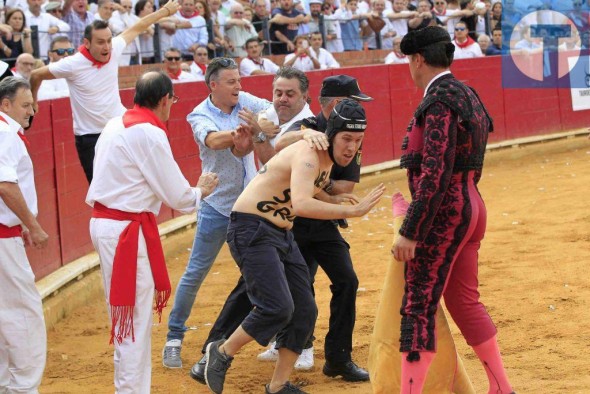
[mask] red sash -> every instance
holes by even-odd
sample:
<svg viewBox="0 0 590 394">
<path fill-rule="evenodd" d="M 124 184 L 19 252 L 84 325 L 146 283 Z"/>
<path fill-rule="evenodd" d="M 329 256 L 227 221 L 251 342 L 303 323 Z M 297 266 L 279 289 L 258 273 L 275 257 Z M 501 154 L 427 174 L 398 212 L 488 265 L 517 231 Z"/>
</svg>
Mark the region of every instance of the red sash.
<svg viewBox="0 0 590 394">
<path fill-rule="evenodd" d="M 30 146 L 30 142 L 29 141 L 24 134 L 24 133 L 21 132 L 22 128 L 17 132 L 17 134 L 21 140 L 25 143 L 26 147 L 28 147 Z M 5 123 L 8 124 L 8 123 L 0 114 L 0 121 Z"/>
<path fill-rule="evenodd" d="M 22 237 L 22 226 L 20 225 L 9 227 L 5 225 L 0 223 L 0 238 L 7 238 Z"/>
<path fill-rule="evenodd" d="M 136 293 L 137 265 L 138 242 L 140 226 L 146 242 L 148 256 L 156 291 L 154 308 L 161 322 L 161 314 L 171 294 L 171 285 L 168 275 L 163 251 L 154 214 L 150 212 L 131 213 L 109 208 L 95 201 L 92 217 L 131 222 L 120 235 L 114 258 L 109 301 L 112 321 L 110 344 L 115 339 L 120 343 L 131 334 L 134 342 L 133 316 Z M 119 324 L 117 333 L 114 329 Z"/>
</svg>

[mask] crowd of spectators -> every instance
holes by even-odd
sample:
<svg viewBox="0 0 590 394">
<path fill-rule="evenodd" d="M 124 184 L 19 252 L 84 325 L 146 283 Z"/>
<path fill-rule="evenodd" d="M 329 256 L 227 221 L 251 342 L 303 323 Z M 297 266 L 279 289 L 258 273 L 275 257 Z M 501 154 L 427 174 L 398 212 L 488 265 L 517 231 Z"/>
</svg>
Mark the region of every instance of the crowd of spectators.
<svg viewBox="0 0 590 394">
<path fill-rule="evenodd" d="M 523 16 L 532 10 L 540 10 L 535 18 L 551 23 L 542 12 L 550 10 L 554 1 L 567 2 L 569 6 L 566 14 L 575 27 L 569 38 L 561 42 L 559 48 L 565 50 L 579 49 L 588 39 L 589 17 L 585 0 L 540 0 L 538 5 L 527 2 L 520 5 L 511 0 L 252 0 L 180 0 L 181 10 L 150 27 L 126 47 L 119 61 L 120 66 L 164 62 L 171 76 L 183 70 L 193 78 L 181 80 L 202 80 L 208 59 L 221 56 L 241 58 L 244 63 L 239 69 L 243 76 L 265 73 L 275 73 L 281 65 L 289 65 L 304 71 L 341 67 L 332 54 L 340 52 L 380 49 L 391 49 L 384 63 L 407 63 L 399 48 L 400 39 L 410 31 L 433 25 L 447 29 L 456 47 L 455 58 L 460 59 L 503 54 L 508 49 L 502 37 L 502 28 L 510 27 L 513 49 L 531 52 L 542 51 L 542 37 L 530 34 L 529 25 L 539 22 Z M 115 36 L 164 5 L 167 0 L 89 0 L 26 0 L 5 0 L 0 22 L 0 59 L 8 63 L 15 74 L 25 75 L 36 59 L 39 66 L 55 60 L 52 41 L 60 37 L 68 37 L 69 46 L 64 56 L 81 45 L 84 28 L 94 20 L 105 21 Z M 271 55 L 286 55 L 282 64 L 276 64 L 262 56 Z"/>
</svg>

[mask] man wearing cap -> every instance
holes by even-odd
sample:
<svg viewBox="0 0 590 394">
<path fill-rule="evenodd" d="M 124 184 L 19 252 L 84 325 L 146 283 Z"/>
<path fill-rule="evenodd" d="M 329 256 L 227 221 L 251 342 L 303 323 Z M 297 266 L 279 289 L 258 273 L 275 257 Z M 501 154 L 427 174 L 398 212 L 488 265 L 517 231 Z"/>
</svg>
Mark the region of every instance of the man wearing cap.
<svg viewBox="0 0 590 394">
<path fill-rule="evenodd" d="M 292 231 L 293 221 L 297 216 L 313 217 L 325 220 L 363 216 L 378 202 L 385 189 L 381 183 L 356 205 L 342 205 L 325 202 L 323 189 L 329 182 L 329 174 L 334 163 L 344 168 L 353 161 L 362 142 L 367 124 L 363 108 L 355 100 L 342 100 L 329 115 L 326 133 L 330 146 L 326 150 L 310 149 L 307 141 L 299 141 L 286 148 L 267 162 L 237 200 L 233 207 L 227 235 L 228 245 L 245 281 L 249 298 L 255 306 L 241 324 L 227 340 L 221 339 L 207 345 L 205 375 L 207 386 L 215 393 L 222 393 L 226 373 L 236 353 L 245 345 L 254 340 L 264 347 L 276 335 L 279 354 L 272 380 L 266 387 L 266 393 L 304 393 L 288 381 L 295 363 L 314 327 L 317 311 L 311 288 L 308 269 L 295 241 Z"/>
<path fill-rule="evenodd" d="M 127 45 L 150 26 L 163 18 L 174 14 L 178 8 L 178 4 L 175 0 L 169 2 L 157 11 L 142 18 L 137 23 L 114 38 L 108 24 L 102 21 L 94 21 L 84 29 L 84 43 L 78 49 L 78 53 L 63 60 L 35 70 L 31 75 L 31 87 L 37 110 L 37 93 L 42 80 L 65 78 L 70 89 L 71 98 L 70 103 L 73 114 L 75 141 L 79 159 L 89 184 L 93 175 L 93 162 L 96 142 L 107 122 L 114 117 L 122 115 L 125 110 L 119 94 L 118 75 L 118 61 Z M 75 45 L 76 41 L 70 41 Z"/>
<path fill-rule="evenodd" d="M 30 119 L 33 115 L 32 100 L 29 83 L 21 78 L 8 77 L 0 82 L 0 281 L 2 285 L 0 291 L 0 393 L 36 393 L 41 380 L 46 360 L 46 334 L 41 297 L 35 286 L 35 278 L 25 251 L 25 246 L 33 246 L 39 249 L 47 246 L 48 236 L 36 220 L 38 211 L 32 162 L 28 152 L 28 142 L 21 129 L 28 127 Z"/>
<path fill-rule="evenodd" d="M 478 282 L 478 250 L 485 233 L 486 209 L 477 187 L 481 176 L 488 134 L 493 130 L 492 120 L 474 90 L 455 79 L 449 70 L 455 49 L 448 33 L 439 27 L 428 27 L 408 33 L 401 42 L 401 50 L 409 59 L 410 73 L 417 87 L 425 90 L 423 100 L 416 111 L 402 144 L 401 167 L 407 169 L 412 200 L 392 251 L 396 260 L 405 262 L 405 287 L 401 310 L 400 350 L 403 354 L 402 360 L 401 393 L 421 393 L 428 370 L 436 351 L 435 315 L 442 295 L 450 314 L 483 365 L 489 380 L 489 392 L 511 393 L 512 389 L 503 365 L 496 338 L 497 331 L 483 304 L 479 301 Z"/>
<path fill-rule="evenodd" d="M 39 55 L 42 59 L 46 59 L 47 53 L 49 49 L 52 38 L 58 33 L 66 33 L 70 31 L 70 26 L 65 22 L 57 18 L 49 13 L 50 10 L 61 7 L 61 2 L 48 2 L 45 7 L 45 12 L 41 11 L 42 0 L 27 0 L 28 8 L 25 12 L 27 27 L 36 26 L 38 27 L 38 31 Z"/>
</svg>

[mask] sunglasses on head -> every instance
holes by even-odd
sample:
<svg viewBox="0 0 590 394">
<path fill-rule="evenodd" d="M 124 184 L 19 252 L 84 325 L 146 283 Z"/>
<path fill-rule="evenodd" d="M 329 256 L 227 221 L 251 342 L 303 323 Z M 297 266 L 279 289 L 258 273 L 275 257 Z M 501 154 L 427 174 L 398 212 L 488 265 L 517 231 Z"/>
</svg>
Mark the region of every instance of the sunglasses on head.
<svg viewBox="0 0 590 394">
<path fill-rule="evenodd" d="M 464 31 L 467 29 L 465 28 L 457 27 L 456 26 L 455 31 Z"/>
<path fill-rule="evenodd" d="M 179 56 L 168 56 L 165 58 L 169 61 L 180 61 L 181 59 L 181 57 Z"/>
<path fill-rule="evenodd" d="M 60 56 L 62 56 L 66 54 L 66 53 L 69 55 L 73 55 L 75 52 L 75 48 L 58 48 L 60 49 L 55 49 L 50 51 L 56 53 Z"/>
<path fill-rule="evenodd" d="M 444 2 L 434 2 L 435 5 L 443 5 L 446 3 Z"/>
<path fill-rule="evenodd" d="M 234 60 L 229 58 L 217 58 L 209 65 L 218 65 L 224 68 L 232 66 L 236 64 Z"/>
</svg>

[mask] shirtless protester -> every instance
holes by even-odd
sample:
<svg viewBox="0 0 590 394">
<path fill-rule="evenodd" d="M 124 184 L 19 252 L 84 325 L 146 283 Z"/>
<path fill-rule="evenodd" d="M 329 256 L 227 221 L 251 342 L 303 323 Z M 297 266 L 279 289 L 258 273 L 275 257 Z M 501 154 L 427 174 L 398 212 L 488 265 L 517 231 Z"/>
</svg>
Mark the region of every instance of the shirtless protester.
<svg viewBox="0 0 590 394">
<path fill-rule="evenodd" d="M 329 143 L 327 150 L 316 150 L 307 142 L 302 140 L 284 149 L 267 162 L 246 188 L 234 204 L 227 236 L 229 248 L 245 280 L 249 297 L 255 307 L 228 339 L 211 342 L 207 348 L 207 363 L 205 369 L 205 381 L 213 393 L 222 393 L 226 374 L 236 353 L 246 344 L 254 340 L 265 347 L 276 334 L 276 344 L 279 354 L 272 380 L 266 387 L 266 393 L 304 393 L 299 388 L 287 382 L 295 363 L 313 330 L 317 314 L 317 308 L 312 294 L 308 268 L 295 242 L 291 230 L 294 218 L 298 216 L 328 220 L 364 216 L 379 201 L 385 189 L 381 183 L 363 199 L 359 201 L 352 195 L 342 196 L 341 201 L 352 201 L 357 205 L 339 205 L 322 201 L 324 195 L 323 188 L 329 180 L 329 173 L 334 163 L 344 167 L 353 160 L 362 143 L 367 125 L 364 109 L 356 101 L 345 99 L 335 107 L 330 116 L 326 132 Z M 248 136 L 244 136 L 244 142 L 248 143 Z"/>
</svg>

